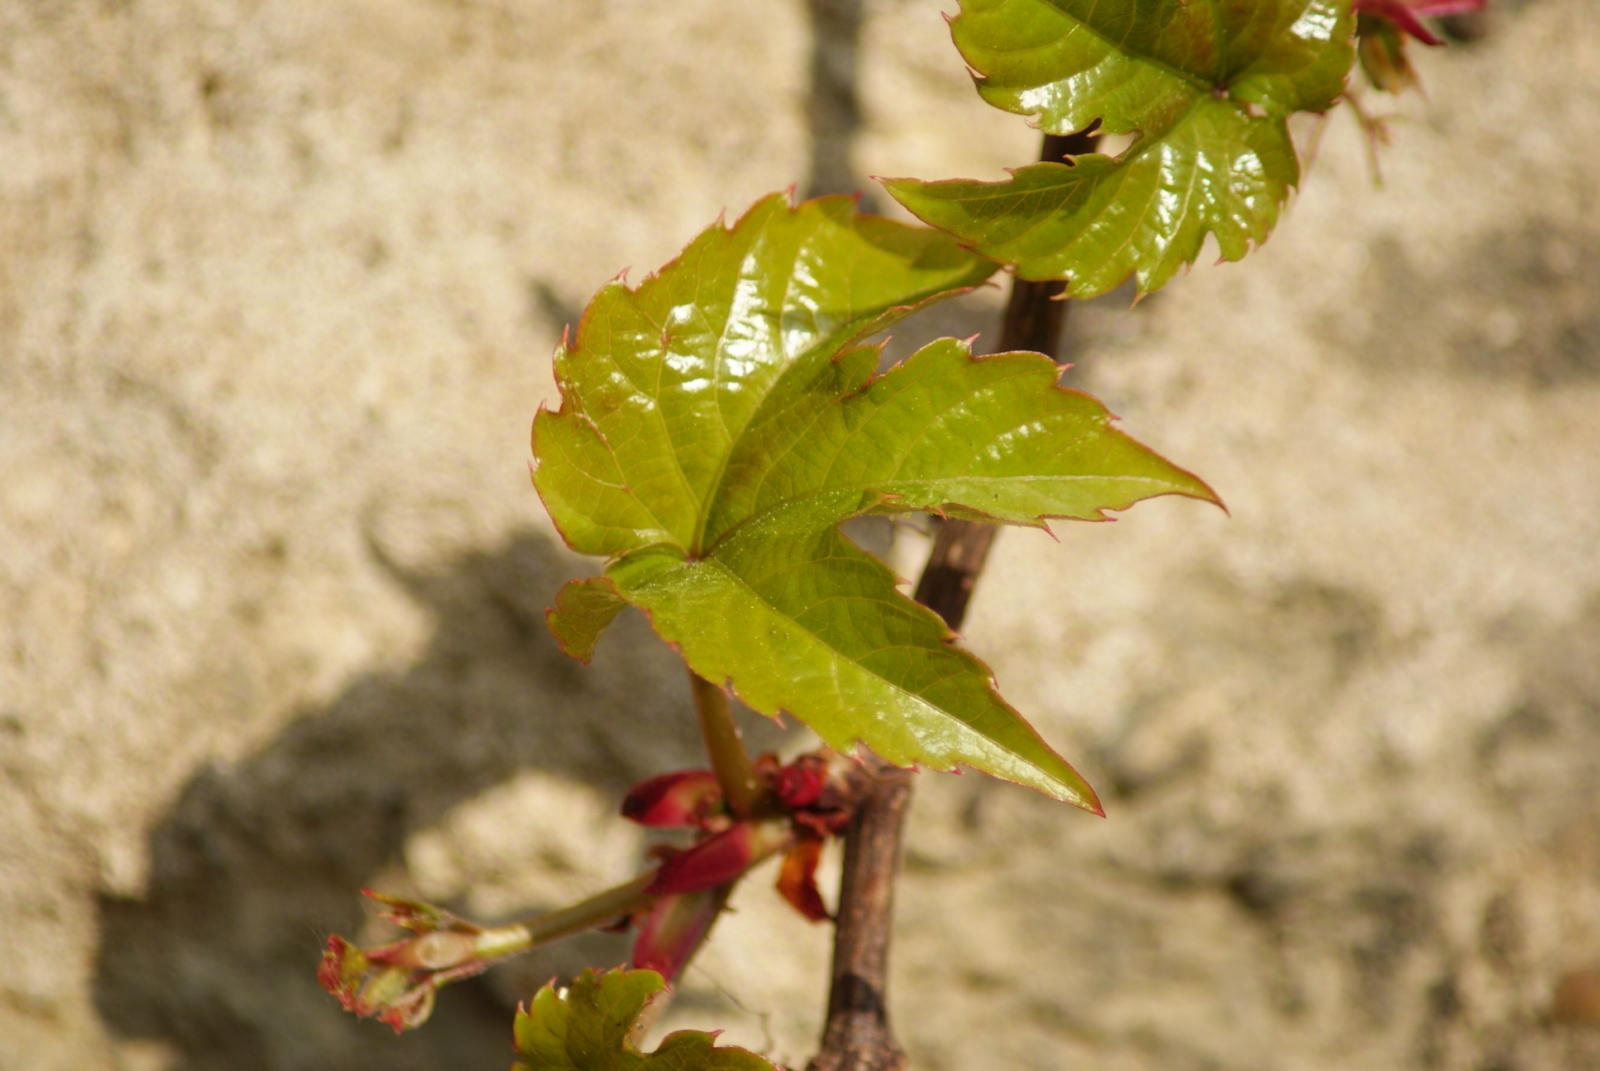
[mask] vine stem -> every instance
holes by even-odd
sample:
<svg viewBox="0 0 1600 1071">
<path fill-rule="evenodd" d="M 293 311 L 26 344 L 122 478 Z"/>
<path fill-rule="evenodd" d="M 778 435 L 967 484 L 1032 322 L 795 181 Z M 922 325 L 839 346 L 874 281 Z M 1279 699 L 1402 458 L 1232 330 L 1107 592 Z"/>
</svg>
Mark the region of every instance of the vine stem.
<svg viewBox="0 0 1600 1071">
<path fill-rule="evenodd" d="M 728 695 L 723 689 L 689 670 L 690 684 L 704 742 L 726 804 L 737 819 L 750 818 L 763 809 L 766 794 L 757 775 L 753 762 L 743 744 L 741 732 L 733 716 Z"/>
<path fill-rule="evenodd" d="M 545 913 L 523 921 L 518 925 L 529 933 L 531 947 L 584 931 L 633 913 L 653 903 L 658 897 L 645 890 L 655 881 L 656 873 L 652 870 L 567 908 Z"/>
<path fill-rule="evenodd" d="M 608 924 L 650 906 L 660 897 L 646 891 L 656 878 L 656 872 L 651 870 L 623 884 L 604 891 L 568 907 L 548 912 L 506 925 L 483 928 L 467 940 L 460 934 L 443 931 L 426 934 L 414 939 L 420 951 L 439 944 L 455 952 L 464 939 L 472 946 L 473 959 L 461 976 L 466 977 L 479 972 L 486 961 L 495 961 L 524 953 L 547 943 Z"/>
<path fill-rule="evenodd" d="M 886 997 L 894 886 L 900 858 L 904 826 L 912 795 L 912 774 L 868 755 L 869 784 L 847 831 L 833 954 L 829 1002 L 820 1051 L 808 1066 L 808 1071 L 901 1071 L 907 1060 L 889 1026 Z M 991 525 L 949 519 L 941 523 L 915 592 L 916 600 L 939 614 L 952 631 L 958 630 L 998 529 Z M 1031 350 L 1057 356 L 1067 308 L 1061 281 L 1031 282 L 1013 276 L 1001 333 L 1001 351 Z M 1066 156 L 1092 152 L 1098 139 L 1094 132 L 1044 136 L 1039 159 L 1059 162 Z"/>
</svg>

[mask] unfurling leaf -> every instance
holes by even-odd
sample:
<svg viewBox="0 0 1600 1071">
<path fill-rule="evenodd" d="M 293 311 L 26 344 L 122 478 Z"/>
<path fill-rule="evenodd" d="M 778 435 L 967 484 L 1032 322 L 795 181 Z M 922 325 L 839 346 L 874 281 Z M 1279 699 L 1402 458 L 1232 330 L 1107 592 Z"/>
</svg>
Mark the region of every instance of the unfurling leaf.
<svg viewBox="0 0 1600 1071">
<path fill-rule="evenodd" d="M 788 847 L 794 838 L 786 817 L 761 821 L 743 821 L 706 838 L 664 860 L 646 891 L 658 895 L 677 895 L 716 888 L 730 883 L 763 859 Z"/>
<path fill-rule="evenodd" d="M 1236 260 L 1268 236 L 1300 169 L 1285 119 L 1296 111 L 1324 111 L 1338 99 L 1352 63 L 1350 0 L 1143 0 L 1111 4 L 1092 0 L 964 0 L 951 28 L 958 50 L 978 74 L 978 92 L 993 105 L 1031 117 L 1048 133 L 1067 134 L 1099 122 L 1103 133 L 1138 135 L 1118 158 L 1094 154 L 1021 168 L 1007 182 L 887 180 L 884 186 L 910 211 L 1032 279 L 1066 279 L 1071 297 L 1093 297 L 1134 276 L 1142 293 L 1157 289 L 1197 256 L 1207 232 L 1215 234 L 1224 259 Z"/>
<path fill-rule="evenodd" d="M 319 982 L 347 1010 L 361 1017 L 375 1017 L 399 1032 L 422 1025 L 430 1016 L 438 988 L 480 974 L 499 959 L 527 950 L 531 936 L 522 925 L 484 928 L 432 905 L 365 890 L 365 895 L 385 906 L 381 916 L 415 935 L 380 947 L 361 949 L 335 935 L 329 937 L 317 974 Z"/>
<path fill-rule="evenodd" d="M 515 1025 L 516 1050 L 521 1059 L 514 1071 L 776 1071 L 771 1063 L 742 1048 L 716 1046 L 714 1034 L 682 1030 L 667 1036 L 653 1053 L 640 1053 L 637 1042 L 648 1025 L 650 1006 L 668 991 L 660 974 L 647 970 L 597 972 L 591 969 L 583 972 L 565 991 L 558 991 L 552 983 L 539 990 L 528 1009 L 518 1013 Z"/>
<path fill-rule="evenodd" d="M 818 836 L 798 838 L 784 858 L 777 884 L 778 891 L 796 910 L 811 921 L 824 921 L 831 917 L 822 899 L 816 878 L 824 841 Z"/>
<path fill-rule="evenodd" d="M 728 889 L 720 888 L 663 897 L 641 918 L 641 928 L 632 952 L 631 964 L 634 968 L 658 972 L 669 983 L 674 981 L 693 955 L 726 904 Z"/>
<path fill-rule="evenodd" d="M 983 278 L 989 268 L 941 234 L 856 215 L 849 200 L 835 197 L 790 208 L 776 196 L 760 203 L 730 230 L 714 226 L 635 292 L 615 283 L 599 293 L 555 363 L 563 408 L 535 420 L 536 484 L 560 532 L 576 551 L 610 556 L 606 577 L 704 679 L 730 684 L 751 708 L 771 716 L 787 709 L 842 753 L 863 742 L 888 762 L 947 770 L 963 763 L 1094 810 L 1093 791 L 994 690 L 986 666 L 953 646 L 942 620 L 900 594 L 887 567 L 840 536 L 837 524 L 861 513 L 924 510 L 1033 526 L 1060 517 L 1094 519 L 1155 495 L 1178 494 L 1216 501 L 1207 485 L 1118 432 L 1098 401 L 1057 386 L 1054 362 L 1036 353 L 974 358 L 962 342 L 937 341 L 883 376 L 874 376 L 880 351 L 848 344 L 923 303 Z"/>
<path fill-rule="evenodd" d="M 1405 39 L 1409 36 L 1429 46 L 1443 45 L 1443 40 L 1433 34 L 1421 20 L 1425 16 L 1439 16 L 1463 14 L 1483 8 L 1486 0 L 1354 0 L 1353 9 L 1357 17 L 1357 53 L 1363 71 L 1376 90 L 1397 94 L 1420 83 L 1407 55 Z"/>
<path fill-rule="evenodd" d="M 705 829 L 718 823 L 724 828 L 729 821 L 725 813 L 721 788 L 714 773 L 708 770 L 690 770 L 658 775 L 633 786 L 625 798 L 621 810 L 622 816 L 647 827 Z"/>
<path fill-rule="evenodd" d="M 558 592 L 555 606 L 546 612 L 547 624 L 563 652 L 585 664 L 591 660 L 599 637 L 628 603 L 616 594 L 615 586 L 605 577 L 593 577 L 585 580 L 568 582 Z"/>
<path fill-rule="evenodd" d="M 865 789 L 862 771 L 858 760 L 841 754 L 829 748 L 799 755 L 790 764 L 774 769 L 771 775 L 772 788 L 779 801 L 788 809 L 799 838 L 823 838 L 844 833 Z"/>
<path fill-rule="evenodd" d="M 1405 35 L 1398 25 L 1387 19 L 1363 14 L 1358 20 L 1358 57 L 1363 72 L 1375 89 L 1396 95 L 1419 84 L 1418 77 L 1407 53 Z"/>
</svg>

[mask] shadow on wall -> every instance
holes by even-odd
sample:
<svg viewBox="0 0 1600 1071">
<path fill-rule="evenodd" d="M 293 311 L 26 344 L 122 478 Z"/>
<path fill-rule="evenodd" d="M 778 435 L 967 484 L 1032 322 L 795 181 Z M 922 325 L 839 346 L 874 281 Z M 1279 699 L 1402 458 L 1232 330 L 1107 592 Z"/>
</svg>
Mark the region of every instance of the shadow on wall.
<svg viewBox="0 0 1600 1071">
<path fill-rule="evenodd" d="M 1534 217 L 1471 242 L 1444 266 L 1421 268 L 1396 238 L 1385 237 L 1358 254 L 1360 264 L 1371 258 L 1361 275 L 1361 302 L 1326 317 L 1326 336 L 1343 341 L 1347 352 L 1374 367 L 1400 374 L 1461 374 L 1506 383 L 1521 383 L 1538 390 L 1562 390 L 1594 382 L 1600 375 L 1600 310 L 1586 267 L 1600 258 L 1600 234 L 1569 223 Z"/>
<path fill-rule="evenodd" d="M 385 1027 L 355 1020 L 317 987 L 313 973 L 327 933 L 355 934 L 363 920 L 358 890 L 395 862 L 407 836 L 440 819 L 450 808 L 531 769 L 583 781 L 616 798 L 635 780 L 670 768 L 704 764 L 680 662 L 635 614 L 625 614 L 603 640 L 595 665 L 585 669 L 559 652 L 544 625 L 544 610 L 574 563 L 537 536 L 523 535 L 492 551 L 470 553 L 436 572 L 413 574 L 385 562 L 391 573 L 436 619 L 436 632 L 425 654 L 405 672 L 361 678 L 323 710 L 307 712 L 261 753 L 235 769 L 199 772 L 151 836 L 152 872 L 145 899 L 100 901 L 102 940 L 94 985 L 97 1008 L 114 1033 L 172 1044 L 185 1071 L 475 1069 L 504 1066 L 511 1059 L 507 977 L 485 976 L 444 992 L 427 1027 L 397 1040 Z M 860 0 L 810 0 L 814 37 L 810 118 L 814 160 L 807 195 L 855 190 L 848 150 L 858 119 L 855 95 L 856 44 L 862 15 Z M 517 979 L 563 971 L 580 951 L 612 964 L 625 956 L 626 943 L 581 945 L 556 949 L 540 964 L 518 961 Z M 773 748 L 783 735 L 763 719 L 752 719 L 751 746 Z M 533 297 L 554 322 L 577 318 L 537 289 Z"/>
<path fill-rule="evenodd" d="M 469 553 L 435 572 L 411 573 L 384 562 L 394 576 L 436 619 L 433 640 L 415 664 L 402 672 L 374 674 L 357 681 L 324 709 L 307 712 L 258 755 L 234 769 L 200 771 L 151 835 L 152 875 L 144 900 L 103 899 L 95 997 L 101 1016 L 116 1034 L 170 1043 L 185 1070 L 476 1068 L 505 1066 L 511 1058 L 509 1008 L 481 978 L 445 991 L 427 1028 L 396 1039 L 386 1028 L 348 1016 L 316 985 L 313 973 L 327 933 L 354 934 L 363 920 L 358 890 L 395 859 L 407 836 L 437 820 L 453 806 L 530 769 L 590 783 L 616 799 L 630 782 L 674 766 L 703 765 L 681 664 L 636 614 L 626 614 L 607 636 L 594 665 L 585 669 L 559 652 L 544 625 L 544 609 L 575 563 L 540 537 L 521 534 L 495 550 Z M 755 726 L 769 747 L 775 732 Z"/>
</svg>

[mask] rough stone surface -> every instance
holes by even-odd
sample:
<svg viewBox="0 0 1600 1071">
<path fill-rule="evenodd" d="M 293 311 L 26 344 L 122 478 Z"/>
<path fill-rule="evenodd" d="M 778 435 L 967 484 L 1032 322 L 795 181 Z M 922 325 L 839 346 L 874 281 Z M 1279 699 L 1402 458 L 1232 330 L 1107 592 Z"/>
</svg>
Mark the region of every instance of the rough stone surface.
<svg viewBox="0 0 1600 1071">
<path fill-rule="evenodd" d="M 587 295 L 626 264 L 642 275 L 715 217 L 775 188 L 839 173 L 994 176 L 1034 154 L 1037 136 L 973 95 L 930 0 L 733 4 L 696 0 L 330 0 L 313 4 L 0 0 L 0 829 L 0 1069 L 23 1071 L 505 1067 L 511 1006 L 548 976 L 625 957 L 625 940 L 584 938 L 448 991 L 427 1028 L 400 1038 L 341 1014 L 310 978 L 324 934 L 361 932 L 360 886 L 422 893 L 489 916 L 557 903 L 633 872 L 644 841 L 606 815 L 630 780 L 696 759 L 682 670 L 638 618 L 624 618 L 586 670 L 558 654 L 540 618 L 559 581 L 588 567 L 557 546 L 525 478 L 527 422 L 549 389 L 548 350 Z M 1330 117 L 1307 181 L 1270 244 L 1241 264 L 1197 270 L 1131 311 L 1115 298 L 1071 310 L 1072 383 L 1103 395 L 1132 431 L 1210 479 L 1233 513 L 1157 501 L 1108 524 L 1004 535 L 966 630 L 1010 697 L 1103 789 L 1106 822 L 978 777 L 930 777 L 920 786 L 901 894 L 892 1008 L 914 1066 L 929 1068 L 1575 1071 L 1600 1065 L 1591 996 L 1600 956 L 1600 143 L 1600 29 L 1584 0 L 1533 0 L 1494 8 L 1486 39 L 1418 57 L 1431 98 L 1367 104 L 1400 113 L 1378 190 L 1350 114 Z M 728 1027 L 728 1038 L 803 1063 L 821 1020 L 828 933 L 789 913 L 758 878 L 746 884 L 663 1026 Z M 900 334 L 992 332 L 1000 294 L 990 290 Z M 902 530 L 891 553 L 907 574 L 926 541 Z M 825 69 L 835 104 L 819 110 L 807 83 Z M 803 738 L 754 725 L 765 745 L 797 747 Z M 813 21 L 833 54 L 812 56 Z"/>
</svg>

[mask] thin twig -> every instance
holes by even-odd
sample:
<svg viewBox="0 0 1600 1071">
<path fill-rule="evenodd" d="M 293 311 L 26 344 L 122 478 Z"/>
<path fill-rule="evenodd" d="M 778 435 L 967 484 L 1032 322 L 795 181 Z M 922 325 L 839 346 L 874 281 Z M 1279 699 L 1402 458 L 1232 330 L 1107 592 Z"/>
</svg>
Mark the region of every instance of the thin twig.
<svg viewBox="0 0 1600 1071">
<path fill-rule="evenodd" d="M 656 876 L 654 871 L 649 871 L 621 885 L 597 894 L 577 904 L 530 918 L 517 924 L 528 931 L 531 947 L 584 931 L 632 914 L 651 904 L 658 898 L 646 891 Z"/>
<path fill-rule="evenodd" d="M 639 912 L 655 903 L 658 897 L 646 890 L 655 881 L 656 873 L 653 869 L 621 885 L 610 888 L 573 905 L 500 926 L 482 928 L 473 938 L 477 960 L 496 961 L 525 953 L 545 944 L 582 932 L 604 926 Z M 440 935 L 436 933 L 412 940 L 423 941 Z"/>
<path fill-rule="evenodd" d="M 807 1071 L 900 1071 L 907 1062 L 889 1026 L 886 997 L 894 882 L 898 870 L 904 821 L 911 801 L 912 774 L 869 757 L 870 783 L 846 835 L 829 1002 L 821 1049 Z M 940 615 L 952 631 L 958 630 L 996 534 L 995 526 L 949 519 L 941 524 L 929 559 L 918 582 L 915 599 Z M 1001 350 L 1038 350 L 1058 359 L 1067 303 L 1060 299 L 1065 284 L 1057 281 L 1032 282 L 1013 277 L 1001 334 Z M 1092 151 L 1098 138 L 1090 133 L 1044 137 L 1040 158 L 1050 162 Z"/>
</svg>

